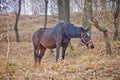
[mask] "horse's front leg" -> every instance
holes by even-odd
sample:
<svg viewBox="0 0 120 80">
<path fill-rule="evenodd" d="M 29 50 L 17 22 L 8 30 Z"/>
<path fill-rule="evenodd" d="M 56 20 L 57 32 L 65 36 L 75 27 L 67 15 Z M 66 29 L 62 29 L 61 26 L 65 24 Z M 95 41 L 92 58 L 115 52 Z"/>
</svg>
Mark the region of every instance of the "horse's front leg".
<svg viewBox="0 0 120 80">
<path fill-rule="evenodd" d="M 66 48 L 67 50 L 67 45 L 66 45 L 62 47 L 62 58 L 64 61 L 65 56 Z"/>
<path fill-rule="evenodd" d="M 63 61 L 65 57 L 65 53 L 69 43 L 70 39 L 65 39 L 62 45 L 62 57 Z"/>
<path fill-rule="evenodd" d="M 58 42 L 57 44 L 56 42 L 56 62 L 58 62 L 59 54 L 61 43 L 62 42 Z"/>
</svg>

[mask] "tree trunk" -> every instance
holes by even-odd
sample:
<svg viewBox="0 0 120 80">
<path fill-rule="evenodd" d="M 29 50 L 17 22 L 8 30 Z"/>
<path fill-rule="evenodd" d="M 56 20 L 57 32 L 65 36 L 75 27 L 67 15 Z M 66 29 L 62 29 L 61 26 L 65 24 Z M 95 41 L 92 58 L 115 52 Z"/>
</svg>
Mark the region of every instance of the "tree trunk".
<svg viewBox="0 0 120 80">
<path fill-rule="evenodd" d="M 82 25 L 83 27 L 90 28 L 89 32 L 91 33 L 91 25 L 88 20 L 91 20 L 92 18 L 92 0 L 85 0 L 84 5 L 84 12 L 83 16 Z"/>
<path fill-rule="evenodd" d="M 70 0 L 58 0 L 58 18 L 59 22 L 62 21 L 66 22 L 70 22 Z M 73 48 L 71 44 L 71 42 L 70 41 L 69 46 L 72 50 Z"/>
<path fill-rule="evenodd" d="M 2 9 L 1 5 L 0 6 L 0 12 Z M 1 0 L 0 0 L 0 4 L 1 4 L 2 3 Z"/>
<path fill-rule="evenodd" d="M 70 7 L 69 2 L 70 4 L 70 0 L 58 0 L 58 19 L 59 21 L 70 22 Z"/>
<path fill-rule="evenodd" d="M 114 12 L 114 35 L 113 40 L 120 40 L 120 32 L 119 28 L 120 28 L 119 26 L 120 22 L 119 24 L 119 19 L 120 7 L 120 0 L 116 0 L 116 10 Z"/>
<path fill-rule="evenodd" d="M 114 15 L 115 7 L 115 2 L 116 1 L 112 0 L 112 10 L 111 10 Z"/>
<path fill-rule="evenodd" d="M 70 5 L 70 0 L 62 0 L 63 2 L 64 8 L 63 6 L 64 12 L 64 21 L 66 22 L 70 22 L 70 7 L 69 3 Z"/>
<path fill-rule="evenodd" d="M 102 11 L 105 11 L 106 9 L 106 0 L 101 0 L 101 5 Z"/>
<path fill-rule="evenodd" d="M 58 20 L 60 21 L 64 21 L 64 10 L 63 7 L 64 9 L 63 2 L 62 0 L 58 0 Z"/>
<path fill-rule="evenodd" d="M 83 15 L 82 22 L 82 26 L 86 28 L 89 28 L 90 36 L 91 34 L 91 25 L 88 20 L 91 20 L 92 16 L 92 0 L 85 0 L 84 3 L 84 8 L 83 12 L 84 10 Z M 78 46 L 82 45 L 84 44 L 80 42 Z"/>
<path fill-rule="evenodd" d="M 109 40 L 108 32 L 107 29 L 100 25 L 96 19 L 92 17 L 91 24 L 92 22 L 92 26 L 93 24 L 98 30 L 103 32 L 105 43 L 106 50 L 106 54 L 109 54 L 110 56 L 111 52 L 111 46 Z"/>
<path fill-rule="evenodd" d="M 19 37 L 18 28 L 18 23 L 21 10 L 21 0 L 19 0 L 19 8 L 18 13 L 19 14 L 15 13 L 16 15 L 16 19 L 14 27 L 16 38 L 16 42 L 19 42 L 20 41 Z"/>
<path fill-rule="evenodd" d="M 97 0 L 94 0 L 94 10 L 97 11 L 98 11 L 98 7 Z"/>
<path fill-rule="evenodd" d="M 47 26 L 47 12 L 48 4 L 48 0 L 45 0 L 45 15 L 44 28 L 48 27 Z"/>
</svg>

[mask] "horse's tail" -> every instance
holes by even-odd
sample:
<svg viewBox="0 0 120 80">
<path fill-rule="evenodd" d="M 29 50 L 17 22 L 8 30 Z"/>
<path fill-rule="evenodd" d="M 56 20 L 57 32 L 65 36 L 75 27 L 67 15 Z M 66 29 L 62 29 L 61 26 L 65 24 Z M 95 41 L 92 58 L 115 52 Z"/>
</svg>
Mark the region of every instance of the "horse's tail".
<svg viewBox="0 0 120 80">
<path fill-rule="evenodd" d="M 40 41 L 43 34 L 46 29 L 47 28 L 41 28 L 37 30 L 36 30 L 33 35 L 32 42 L 33 40 L 33 45 L 36 46 L 40 44 Z"/>
<path fill-rule="evenodd" d="M 35 31 L 32 38 L 33 46 L 36 47 L 34 46 L 38 44 L 38 36 L 37 38 L 38 34 L 38 30 L 36 31 Z"/>
</svg>

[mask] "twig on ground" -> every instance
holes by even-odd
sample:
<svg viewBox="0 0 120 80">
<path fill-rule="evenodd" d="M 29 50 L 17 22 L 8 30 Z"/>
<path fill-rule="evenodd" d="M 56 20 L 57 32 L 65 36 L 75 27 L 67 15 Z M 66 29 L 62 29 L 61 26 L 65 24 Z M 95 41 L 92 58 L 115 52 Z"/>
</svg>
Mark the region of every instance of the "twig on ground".
<svg viewBox="0 0 120 80">
<path fill-rule="evenodd" d="M 7 47 L 6 60 L 5 65 L 5 69 L 6 69 L 8 61 L 8 58 L 10 50 L 10 45 L 9 32 L 9 28 L 7 31 L 7 43 L 8 43 Z"/>
</svg>

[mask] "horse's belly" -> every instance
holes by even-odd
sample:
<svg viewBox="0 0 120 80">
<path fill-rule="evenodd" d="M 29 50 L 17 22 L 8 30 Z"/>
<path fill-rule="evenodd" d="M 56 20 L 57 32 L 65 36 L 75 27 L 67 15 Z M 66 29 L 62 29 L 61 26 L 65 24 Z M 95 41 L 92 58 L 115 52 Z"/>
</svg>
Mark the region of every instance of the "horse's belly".
<svg viewBox="0 0 120 80">
<path fill-rule="evenodd" d="M 56 48 L 56 44 L 52 43 L 54 44 L 50 44 L 45 47 L 51 49 Z"/>
<path fill-rule="evenodd" d="M 42 44 L 42 47 L 43 45 L 46 49 L 47 48 L 51 49 L 56 48 L 56 45 L 54 41 L 48 42 L 50 41 L 42 41 L 42 39 L 40 43 Z"/>
</svg>

